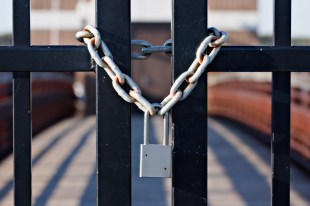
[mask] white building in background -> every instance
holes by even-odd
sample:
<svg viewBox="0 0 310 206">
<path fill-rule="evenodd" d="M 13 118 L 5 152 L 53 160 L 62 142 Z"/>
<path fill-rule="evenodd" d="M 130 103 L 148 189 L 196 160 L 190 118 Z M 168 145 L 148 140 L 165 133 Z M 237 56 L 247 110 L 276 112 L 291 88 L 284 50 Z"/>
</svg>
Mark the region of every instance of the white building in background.
<svg viewBox="0 0 310 206">
<path fill-rule="evenodd" d="M 89 24 L 95 24 L 95 0 L 48 0 L 44 1 L 38 0 L 32 0 L 31 26 L 32 32 L 32 40 L 33 44 L 72 44 L 76 43 L 74 38 L 70 38 L 70 35 L 74 37 L 75 32 L 83 28 L 84 25 Z M 132 22 L 146 22 L 169 23 L 171 18 L 171 5 L 170 1 L 164 0 L 132 0 Z"/>
<path fill-rule="evenodd" d="M 32 30 L 32 44 L 75 44 L 74 33 L 82 28 L 86 23 L 95 24 L 95 0 L 32 0 L 31 26 Z M 238 0 L 233 2 L 230 0 L 209 0 L 209 25 L 215 26 L 219 29 L 237 33 L 230 38 L 233 39 L 239 37 L 241 32 L 249 31 L 253 33 L 249 34 L 244 34 L 243 38 L 248 42 L 252 42 L 257 43 L 258 40 L 255 37 L 255 33 L 259 20 L 259 16 L 257 11 L 256 0 Z M 133 23 L 170 23 L 172 15 L 172 4 L 171 0 L 132 0 L 131 3 L 132 11 L 131 11 Z"/>
<path fill-rule="evenodd" d="M 44 42 L 48 41 L 51 44 L 60 44 L 62 41 L 58 39 L 63 35 L 56 35 L 61 30 L 66 30 L 67 34 L 80 29 L 86 22 L 94 24 L 95 10 L 94 0 L 31 0 L 32 7 L 31 22 L 31 27 L 34 32 L 39 31 L 45 34 L 49 31 L 48 38 L 44 38 Z M 209 18 L 209 24 L 218 27 L 223 30 L 236 31 L 241 31 L 248 30 L 255 31 L 260 36 L 271 36 L 273 32 L 273 0 L 209 0 L 210 7 Z M 132 0 L 132 22 L 170 22 L 171 16 L 171 0 Z M 310 14 L 308 11 L 310 4 L 310 0 L 300 0 L 296 1 L 292 1 L 292 34 L 293 38 L 310 38 L 310 28 L 305 20 L 310 18 Z M 4 0 L 1 2 L 0 15 L 0 35 L 12 32 L 12 5 L 12 0 Z M 240 9 L 231 9 L 232 2 L 237 5 Z M 242 5 L 247 7 L 252 9 L 242 9 Z M 255 3 L 255 9 L 252 8 Z M 38 38 L 36 34 L 34 37 Z"/>
<path fill-rule="evenodd" d="M 310 1 L 308 0 L 293 0 L 292 3 L 292 37 L 296 39 L 299 38 L 306 38 L 310 39 L 310 25 L 306 24 L 309 22 L 306 20 L 310 19 L 310 15 L 309 11 L 310 5 Z M 274 1 L 270 0 L 258 0 L 258 5 L 259 19 L 257 27 L 257 31 L 258 35 L 266 36 L 270 36 L 273 35 L 273 16 L 274 12 L 273 8 L 274 4 Z"/>
<path fill-rule="evenodd" d="M 42 31 L 50 30 L 51 34 L 48 39 L 50 44 L 59 44 L 59 36 L 56 35 L 60 30 L 75 31 L 81 28 L 86 22 L 94 24 L 95 20 L 94 7 L 95 9 L 94 0 L 32 0 L 32 5 L 31 25 L 33 31 Z M 214 4 L 216 8 L 211 9 L 209 13 L 209 24 L 216 26 L 224 30 L 236 31 L 243 30 L 247 30 L 256 31 L 258 35 L 267 36 L 271 36 L 273 31 L 273 0 L 242 0 L 235 1 L 227 0 L 209 0 L 210 5 Z M 171 18 L 171 0 L 132 0 L 132 22 L 170 22 Z M 293 38 L 306 38 L 310 36 L 310 26 L 306 25 L 304 20 L 310 18 L 308 10 L 310 4 L 310 0 L 299 0 L 297 1 L 292 1 L 292 32 Z M 0 34 L 9 33 L 12 31 L 12 18 L 8 18 L 12 13 L 12 4 L 11 0 L 6 0 L 1 3 Z M 232 2 L 238 2 L 239 9 L 226 8 Z M 252 9 L 242 9 L 242 4 L 251 7 Z M 253 5 L 249 6 L 249 3 L 258 5 L 253 9 Z M 221 6 L 216 6 L 216 4 Z"/>
</svg>

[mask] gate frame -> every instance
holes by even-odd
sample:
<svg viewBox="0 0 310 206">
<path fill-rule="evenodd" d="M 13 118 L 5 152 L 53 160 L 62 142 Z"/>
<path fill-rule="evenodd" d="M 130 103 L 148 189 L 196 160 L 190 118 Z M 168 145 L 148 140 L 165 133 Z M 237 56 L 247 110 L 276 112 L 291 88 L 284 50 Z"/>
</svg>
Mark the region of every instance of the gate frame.
<svg viewBox="0 0 310 206">
<path fill-rule="evenodd" d="M 30 0 L 13 0 L 13 38 L 14 46 L 0 46 L 0 72 L 13 72 L 13 100 L 14 172 L 15 206 L 31 206 L 31 95 L 30 72 L 52 72 L 97 71 L 97 168 L 98 172 L 97 181 L 97 205 L 107 205 L 112 206 L 131 205 L 131 114 L 130 105 L 122 101 L 113 90 L 110 83 L 103 81 L 103 77 L 107 75 L 102 70 L 94 67 L 87 50 L 84 46 L 30 46 Z M 305 61 L 310 55 L 310 46 L 296 47 L 291 47 L 291 0 L 274 0 L 275 4 L 274 23 L 275 46 L 235 46 L 223 47 L 219 55 L 206 70 L 211 71 L 230 72 L 245 71 L 273 72 L 272 93 L 272 206 L 289 206 L 290 161 L 290 72 L 310 72 L 310 61 Z M 173 157 L 173 205 L 207 205 L 207 158 L 206 95 L 207 79 L 201 79 L 197 87 L 190 98 L 180 103 L 173 109 L 174 137 L 175 147 Z M 195 51 L 199 43 L 207 34 L 207 0 L 199 0 L 192 2 L 185 0 L 173 0 L 173 29 L 172 33 L 174 42 L 173 55 L 173 76 L 177 77 L 189 64 L 194 57 Z M 130 0 L 96 0 L 96 16 L 98 28 L 111 50 L 115 55 L 115 61 L 126 74 L 130 74 Z M 109 115 L 110 119 L 105 119 L 104 115 Z M 194 38 L 187 39 L 188 35 Z M 196 121 L 202 117 L 202 121 Z"/>
</svg>

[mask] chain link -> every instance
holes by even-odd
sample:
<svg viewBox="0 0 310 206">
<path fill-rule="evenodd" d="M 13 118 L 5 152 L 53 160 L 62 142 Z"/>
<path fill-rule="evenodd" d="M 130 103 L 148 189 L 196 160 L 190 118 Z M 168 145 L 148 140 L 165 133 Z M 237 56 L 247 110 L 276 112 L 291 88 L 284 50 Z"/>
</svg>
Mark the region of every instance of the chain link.
<svg viewBox="0 0 310 206">
<path fill-rule="evenodd" d="M 141 51 L 145 48 L 149 48 L 153 46 L 148 42 L 141 40 L 131 40 L 131 45 L 133 46 L 137 46 L 141 47 Z M 144 53 L 140 52 L 142 53 L 132 53 L 131 56 L 132 59 L 140 60 L 144 60 L 148 58 L 151 54 L 152 53 Z"/>
<path fill-rule="evenodd" d="M 99 32 L 94 30 L 95 28 L 88 25 L 83 30 L 76 33 L 76 39 L 81 42 L 86 44 L 89 48 L 90 52 L 92 55 L 92 57 L 99 66 L 103 67 L 101 63 L 98 63 L 101 61 L 99 56 L 94 54 L 94 53 L 98 48 L 99 46 L 103 47 L 101 49 L 104 53 L 105 55 L 111 57 L 109 58 L 113 59 L 113 56 L 104 42 L 100 40 L 100 36 Z M 143 40 L 131 40 L 131 45 L 141 47 L 141 52 L 139 53 L 133 53 L 131 54 L 131 58 L 137 60 L 145 60 L 150 57 L 153 53 L 165 53 L 170 56 L 171 56 L 172 48 L 172 39 L 168 39 L 164 44 L 163 46 L 154 46 L 148 42 Z M 101 45 L 100 43 L 98 47 L 98 41 L 101 41 Z M 96 35 L 95 35 L 91 32 L 95 32 Z M 85 41 L 84 39 L 89 39 Z"/>
<path fill-rule="evenodd" d="M 116 76 L 111 80 L 113 81 L 112 83 L 114 88 L 119 95 L 120 96 L 126 101 L 130 103 L 133 103 L 134 101 L 130 95 L 124 90 L 120 84 L 120 83 L 117 77 Z M 124 75 L 125 79 L 125 83 L 127 83 L 132 90 L 130 91 L 134 91 L 141 94 L 141 91 L 139 87 L 134 81 L 132 78 L 127 75 Z"/>
<path fill-rule="evenodd" d="M 187 71 L 183 72 L 175 81 L 171 88 L 168 96 L 160 103 L 154 103 L 152 104 L 142 96 L 141 90 L 134 80 L 130 77 L 122 72 L 113 60 L 113 56 L 108 47 L 101 39 L 100 33 L 98 31 L 95 27 L 88 25 L 81 31 L 77 32 L 76 36 L 77 40 L 86 44 L 92 58 L 96 63 L 96 64 L 104 69 L 112 80 L 112 84 L 116 92 L 126 101 L 130 103 L 134 103 L 144 112 L 149 112 L 151 116 L 156 114 L 163 115 L 171 110 L 171 109 L 177 102 L 182 101 L 187 98 L 197 85 L 199 79 L 202 75 L 207 67 L 213 60 L 220 50 L 222 44 L 227 41 L 227 33 L 223 31 L 220 31 L 213 27 L 208 29 L 209 36 L 205 38 L 198 48 L 196 54 L 196 58 L 190 66 Z M 163 52 L 171 55 L 172 47 L 172 40 L 170 39 L 165 42 L 163 46 L 153 46 L 148 42 L 141 40 L 132 40 L 130 44 L 141 47 L 141 53 L 132 53 L 131 58 L 140 60 L 147 59 L 151 54 L 156 53 Z M 129 92 L 128 92 L 123 89 L 125 83 L 130 87 Z M 103 52 L 104 56 L 100 58 L 98 50 Z"/>
<path fill-rule="evenodd" d="M 144 60 L 148 58 L 154 53 L 160 53 L 162 52 L 168 54 L 166 55 L 171 55 L 172 49 L 172 40 L 170 39 L 166 41 L 163 46 L 154 46 L 148 42 L 147 41 L 139 40 L 131 40 L 131 45 L 136 46 L 140 46 L 141 48 L 141 53 L 132 53 L 131 56 L 132 59 L 140 60 Z"/>
</svg>

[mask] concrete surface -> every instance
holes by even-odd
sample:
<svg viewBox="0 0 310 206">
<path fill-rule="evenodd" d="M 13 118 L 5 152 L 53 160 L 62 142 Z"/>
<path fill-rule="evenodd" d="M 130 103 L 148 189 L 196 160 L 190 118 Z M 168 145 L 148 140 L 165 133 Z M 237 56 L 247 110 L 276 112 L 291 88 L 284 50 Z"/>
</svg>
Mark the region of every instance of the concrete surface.
<svg viewBox="0 0 310 206">
<path fill-rule="evenodd" d="M 79 118 L 68 119 L 44 131 L 33 140 L 33 206 L 92 206 L 96 205 L 95 150 L 95 117 L 93 116 L 85 119 Z M 209 119 L 208 178 L 208 189 L 209 193 L 208 202 L 209 206 L 261 206 L 270 205 L 270 149 L 247 134 L 234 127 L 228 122 Z M 171 206 L 171 179 L 147 178 L 139 178 L 139 146 L 143 140 L 143 116 L 134 115 L 132 121 L 132 194 L 133 206 Z M 291 206 L 303 206 L 310 205 L 310 176 L 293 165 L 291 171 Z M 12 155 L 5 160 L 0 163 L 0 206 L 13 206 Z M 154 118 L 151 123 L 151 142 L 161 142 L 162 134 L 162 119 Z"/>
</svg>

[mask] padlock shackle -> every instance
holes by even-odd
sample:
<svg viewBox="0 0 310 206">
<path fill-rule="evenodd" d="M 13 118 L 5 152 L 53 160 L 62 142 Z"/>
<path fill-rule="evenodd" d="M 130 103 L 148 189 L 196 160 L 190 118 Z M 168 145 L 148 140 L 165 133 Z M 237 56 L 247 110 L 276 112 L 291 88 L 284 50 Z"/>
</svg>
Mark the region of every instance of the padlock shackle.
<svg viewBox="0 0 310 206">
<path fill-rule="evenodd" d="M 149 111 L 145 111 L 144 116 L 144 133 L 143 144 L 145 145 L 149 145 L 150 129 L 150 115 Z M 166 112 L 163 116 L 163 141 L 162 145 L 169 145 L 169 112 Z"/>
<path fill-rule="evenodd" d="M 148 111 L 145 111 L 144 116 L 144 139 L 143 143 L 144 145 L 148 145 L 149 143 L 150 126 L 150 115 Z"/>
<path fill-rule="evenodd" d="M 168 145 L 169 143 L 169 112 L 166 112 L 163 116 L 163 122 L 164 126 L 163 130 L 164 128 L 163 133 L 164 131 L 163 138 L 163 145 Z"/>
</svg>

